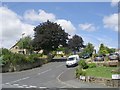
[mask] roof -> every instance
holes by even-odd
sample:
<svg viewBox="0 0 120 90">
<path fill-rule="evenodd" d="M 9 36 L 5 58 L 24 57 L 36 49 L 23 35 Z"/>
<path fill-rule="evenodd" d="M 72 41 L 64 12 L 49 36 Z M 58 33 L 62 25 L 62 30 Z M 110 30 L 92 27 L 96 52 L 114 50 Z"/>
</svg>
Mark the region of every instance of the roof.
<svg viewBox="0 0 120 90">
<path fill-rule="evenodd" d="M 79 55 L 71 55 L 67 58 L 75 57 L 79 57 Z"/>
<path fill-rule="evenodd" d="M 17 46 L 17 45 L 20 41 L 21 39 L 15 43 L 10 49 L 11 49 L 16 46 Z"/>
</svg>

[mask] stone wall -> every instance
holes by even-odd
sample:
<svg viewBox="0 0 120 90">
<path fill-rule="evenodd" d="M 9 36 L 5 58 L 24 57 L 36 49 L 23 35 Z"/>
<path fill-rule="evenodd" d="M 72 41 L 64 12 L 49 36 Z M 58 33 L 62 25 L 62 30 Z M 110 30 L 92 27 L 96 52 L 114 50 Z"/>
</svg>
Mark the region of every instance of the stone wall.
<svg viewBox="0 0 120 90">
<path fill-rule="evenodd" d="M 102 78 L 90 76 L 80 76 L 79 80 L 80 79 L 82 81 L 94 83 L 104 84 L 104 85 L 112 87 L 120 87 L 120 80 L 114 80 L 107 78 Z"/>
<path fill-rule="evenodd" d="M 23 63 L 15 66 L 11 65 L 7 65 L 0 67 L 0 71 L 1 69 L 0 73 L 2 70 L 2 73 L 9 72 L 20 71 L 30 69 L 37 67 L 39 67 L 46 63 L 46 59 L 44 58 L 41 59 L 36 61 L 37 62 L 31 63 L 24 63 L 26 64 Z M 43 60 L 44 60 L 44 61 L 43 62 Z"/>
</svg>

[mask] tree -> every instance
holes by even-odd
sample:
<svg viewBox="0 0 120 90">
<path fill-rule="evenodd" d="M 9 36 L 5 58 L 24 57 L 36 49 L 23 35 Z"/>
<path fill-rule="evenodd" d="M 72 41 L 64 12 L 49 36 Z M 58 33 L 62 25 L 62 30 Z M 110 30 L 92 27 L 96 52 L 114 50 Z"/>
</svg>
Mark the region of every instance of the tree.
<svg viewBox="0 0 120 90">
<path fill-rule="evenodd" d="M 105 44 L 100 44 L 99 51 L 100 56 L 101 55 L 106 55 L 104 54 L 108 53 L 104 45 Z"/>
<path fill-rule="evenodd" d="M 110 48 L 106 46 L 103 45 L 105 44 L 100 44 L 99 53 L 100 55 L 104 55 L 112 53 L 116 52 L 115 51 L 115 49 L 114 48 Z"/>
<path fill-rule="evenodd" d="M 32 44 L 32 40 L 30 36 L 26 36 L 26 37 L 20 39 L 20 40 L 17 45 L 20 47 L 18 48 L 25 49 L 31 49 L 32 47 L 31 42 Z"/>
<path fill-rule="evenodd" d="M 70 39 L 69 39 L 68 43 L 68 47 L 74 51 L 79 51 L 80 48 L 84 47 L 83 43 L 84 43 L 83 39 L 81 39 L 83 38 L 77 35 L 75 35 Z"/>
<path fill-rule="evenodd" d="M 79 53 L 80 58 L 81 57 L 85 55 L 92 56 L 94 49 L 94 48 L 93 44 L 89 43 L 85 46 L 85 47 L 81 53 Z"/>
<path fill-rule="evenodd" d="M 26 37 L 20 39 L 20 41 L 16 44 L 18 45 L 20 49 L 27 49 L 27 53 L 32 53 L 33 49 L 32 44 L 32 38 L 30 36 L 26 36 Z"/>
<path fill-rule="evenodd" d="M 88 43 L 83 51 L 84 52 L 90 55 L 92 55 L 93 51 L 94 51 L 94 47 L 93 44 L 89 43 Z"/>
<path fill-rule="evenodd" d="M 46 22 L 42 23 L 34 28 L 34 33 L 35 31 L 34 35 L 33 44 L 34 49 L 39 51 L 40 50 L 42 49 L 47 52 L 45 53 L 48 54 L 49 52 L 57 49 L 59 45 L 62 45 L 63 47 L 67 45 L 67 43 L 66 43 L 68 39 L 68 33 L 67 33 L 63 30 L 61 26 L 56 23 L 50 22 L 49 20 Z"/>
</svg>

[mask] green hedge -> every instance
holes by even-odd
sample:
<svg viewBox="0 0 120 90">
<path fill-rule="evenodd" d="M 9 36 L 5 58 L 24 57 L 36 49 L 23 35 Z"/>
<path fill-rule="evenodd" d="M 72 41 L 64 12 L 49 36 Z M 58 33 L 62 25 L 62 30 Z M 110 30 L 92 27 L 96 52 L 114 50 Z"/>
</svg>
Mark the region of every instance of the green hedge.
<svg viewBox="0 0 120 90">
<path fill-rule="evenodd" d="M 82 68 L 78 67 L 80 68 L 76 68 L 75 75 L 76 73 L 76 78 L 79 78 L 81 74 L 81 76 L 86 76 L 86 71 L 83 71 Z"/>
<path fill-rule="evenodd" d="M 86 64 L 85 60 L 80 60 L 78 63 L 79 66 L 84 69 L 87 69 L 88 67 L 87 62 Z"/>
</svg>

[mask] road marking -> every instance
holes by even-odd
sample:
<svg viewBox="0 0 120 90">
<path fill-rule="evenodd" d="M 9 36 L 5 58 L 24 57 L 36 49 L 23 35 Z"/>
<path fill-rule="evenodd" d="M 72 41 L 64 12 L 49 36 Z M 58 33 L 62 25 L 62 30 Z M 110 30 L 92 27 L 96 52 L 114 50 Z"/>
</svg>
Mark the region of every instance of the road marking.
<svg viewBox="0 0 120 90">
<path fill-rule="evenodd" d="M 10 84 L 14 83 L 25 80 L 31 77 L 26 77 L 24 78 L 13 81 L 6 83 L 4 84 Z"/>
<path fill-rule="evenodd" d="M 8 85 L 11 83 L 4 83 Z"/>
<path fill-rule="evenodd" d="M 19 84 L 18 84 L 14 84 L 12 85 L 19 86 Z"/>
<path fill-rule="evenodd" d="M 40 73 L 37 74 L 40 75 L 52 70 L 53 69 L 49 69 Z"/>
<path fill-rule="evenodd" d="M 61 74 L 58 75 L 58 77 L 56 78 L 61 83 L 67 86 L 69 86 L 74 88 L 79 88 L 73 85 L 66 83 L 60 80 L 60 76 L 67 71 L 67 70 L 62 72 Z M 69 69 L 68 70 L 69 70 Z"/>
<path fill-rule="evenodd" d="M 22 85 L 23 87 L 27 87 L 29 85 Z"/>
<path fill-rule="evenodd" d="M 31 88 L 37 88 L 37 86 L 31 86 L 33 85 L 29 86 Z"/>
<path fill-rule="evenodd" d="M 64 65 L 65 64 L 62 64 L 56 67 L 57 68 L 58 68 Z"/>
<path fill-rule="evenodd" d="M 46 87 L 38 87 L 41 88 L 48 88 Z"/>
</svg>

